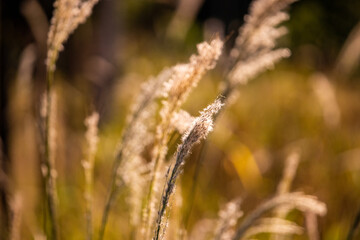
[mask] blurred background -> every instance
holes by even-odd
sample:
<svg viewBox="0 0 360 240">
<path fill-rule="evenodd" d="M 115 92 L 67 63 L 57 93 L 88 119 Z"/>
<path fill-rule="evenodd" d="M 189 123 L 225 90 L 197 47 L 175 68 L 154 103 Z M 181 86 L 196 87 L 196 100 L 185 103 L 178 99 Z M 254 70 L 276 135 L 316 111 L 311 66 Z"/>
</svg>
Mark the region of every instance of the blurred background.
<svg viewBox="0 0 360 240">
<path fill-rule="evenodd" d="M 286 23 L 289 33 L 279 41 L 279 46 L 288 47 L 293 55 L 239 89 L 237 99 L 222 114 L 210 138 L 204 161 L 200 168 L 196 192 L 187 224 L 189 232 L 201 218 L 215 218 L 220 206 L 237 196 L 243 197 L 242 210 L 248 212 L 274 193 L 281 178 L 286 158 L 295 151 L 301 158 L 292 189 L 316 196 L 328 206 L 328 214 L 318 220 L 321 239 L 330 240 L 344 239 L 360 210 L 360 73 L 359 69 L 360 43 L 360 1 L 346 0 L 341 1 L 301 0 L 294 3 L 289 10 L 290 18 Z M 61 236 L 73 239 L 83 239 L 84 226 L 83 173 L 81 163 L 85 141 L 84 119 L 94 110 L 100 113 L 100 139 L 95 168 L 95 228 L 98 225 L 110 177 L 114 150 L 119 139 L 132 103 L 140 89 L 140 84 L 166 67 L 182 62 L 187 62 L 190 55 L 195 52 L 197 43 L 213 38 L 216 32 L 226 41 L 225 53 L 230 50 L 251 1 L 221 0 L 147 0 L 129 1 L 100 0 L 94 9 L 92 16 L 71 35 L 60 55 L 55 76 L 57 112 L 55 125 L 57 130 L 56 165 L 58 176 L 59 215 L 61 227 Z M 21 211 L 21 239 L 32 239 L 41 231 L 41 188 L 39 163 L 40 141 L 38 134 L 40 103 L 45 86 L 46 38 L 54 2 L 42 0 L 13 0 L 0 2 L 1 10 L 1 87 L 0 188 L 1 192 L 0 233 L 9 225 L 8 216 L 10 206 Z M 225 64 L 220 61 L 216 69 L 207 74 L 183 108 L 195 115 L 217 96 L 224 74 Z M 125 196 L 120 196 L 111 217 L 108 228 L 108 239 L 127 238 L 127 223 Z M 187 162 L 181 181 L 184 211 L 188 213 L 190 194 L 199 146 Z M 291 217 L 302 223 L 304 219 L 295 213 Z M 294 239 L 307 239 L 305 235 Z M 360 238 L 359 232 L 354 239 Z"/>
</svg>

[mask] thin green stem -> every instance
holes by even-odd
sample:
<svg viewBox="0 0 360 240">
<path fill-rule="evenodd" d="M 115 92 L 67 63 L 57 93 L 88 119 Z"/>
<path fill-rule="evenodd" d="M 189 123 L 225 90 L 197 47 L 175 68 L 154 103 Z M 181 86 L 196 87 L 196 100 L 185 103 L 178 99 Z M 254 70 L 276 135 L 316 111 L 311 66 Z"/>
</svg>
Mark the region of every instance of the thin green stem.
<svg viewBox="0 0 360 240">
<path fill-rule="evenodd" d="M 50 117 L 52 101 L 51 93 L 54 76 L 54 70 L 47 69 L 46 93 L 46 103 L 45 126 L 45 138 L 44 142 L 45 148 L 44 161 L 43 163 L 46 170 L 47 171 L 43 171 L 43 176 L 45 181 L 46 195 L 46 199 L 48 207 L 50 219 L 51 230 L 51 234 L 48 239 L 52 239 L 56 240 L 58 235 L 57 222 L 57 217 L 55 199 L 55 181 L 54 177 L 52 173 L 53 171 L 53 167 L 50 158 L 50 145 L 49 141 L 50 135 L 49 137 L 50 131 Z"/>
<path fill-rule="evenodd" d="M 99 234 L 99 240 L 102 240 L 104 236 L 110 210 L 115 199 L 117 195 L 117 193 L 123 185 L 123 183 L 119 184 L 116 183 L 118 176 L 118 170 L 123 159 L 123 150 L 127 142 L 130 137 L 130 130 L 134 125 L 140 116 L 142 112 L 152 101 L 151 96 L 145 98 L 133 114 L 132 118 L 129 123 L 128 126 L 123 134 L 121 141 L 121 146 L 116 155 L 112 170 L 112 174 L 106 202 L 104 208 Z"/>
<path fill-rule="evenodd" d="M 144 208 L 145 216 L 147 216 L 147 218 L 145 220 L 146 225 L 145 228 L 145 237 L 148 237 L 150 234 L 151 223 L 152 217 L 150 214 L 151 214 L 151 206 L 150 206 L 153 196 L 153 192 L 156 181 L 156 175 L 159 170 L 160 154 L 161 149 L 160 149 L 155 160 L 153 171 L 153 176 L 151 177 L 148 194 L 145 200 Z"/>
<path fill-rule="evenodd" d="M 86 209 L 85 215 L 86 221 L 86 238 L 87 240 L 91 240 L 92 238 L 92 228 L 93 230 L 92 223 L 92 208 L 93 188 L 93 177 L 92 173 L 93 169 L 92 166 L 88 168 L 90 169 L 85 169 L 85 178 L 86 184 L 85 189 Z"/>
<path fill-rule="evenodd" d="M 121 161 L 122 155 L 122 151 L 120 151 L 115 160 L 112 175 L 110 186 L 108 193 L 107 199 L 105 205 L 102 218 L 100 227 L 98 240 L 103 240 L 107 223 L 111 207 L 112 207 L 113 203 L 116 198 L 117 194 L 120 189 L 122 185 L 123 184 L 118 184 L 116 183 L 117 179 L 117 171 Z"/>
<path fill-rule="evenodd" d="M 201 145 L 200 149 L 200 153 L 197 155 L 196 160 L 195 172 L 194 173 L 190 192 L 187 203 L 188 203 L 187 208 L 185 211 L 183 219 L 183 225 L 185 229 L 187 229 L 192 211 L 194 204 L 197 187 L 198 179 L 200 173 L 200 169 L 203 164 L 204 158 L 205 160 L 205 155 L 207 151 L 208 146 L 208 142 L 206 139 Z"/>
<path fill-rule="evenodd" d="M 151 224 L 152 218 L 151 203 L 153 200 L 154 191 L 154 187 L 157 181 L 156 176 L 160 170 L 160 166 L 163 164 L 164 160 L 163 152 L 169 140 L 170 128 L 170 124 L 171 114 L 177 110 L 178 106 L 175 105 L 169 110 L 167 118 L 164 118 L 164 121 L 160 124 L 159 128 L 163 130 L 159 131 L 163 134 L 158 138 L 154 146 L 158 146 L 158 149 L 156 153 L 156 157 L 154 161 L 153 174 L 150 181 L 149 190 L 147 197 L 145 200 L 144 209 L 146 218 L 145 221 L 146 224 L 145 229 L 145 237 L 149 237 L 150 235 L 151 228 L 152 222 Z"/>
</svg>

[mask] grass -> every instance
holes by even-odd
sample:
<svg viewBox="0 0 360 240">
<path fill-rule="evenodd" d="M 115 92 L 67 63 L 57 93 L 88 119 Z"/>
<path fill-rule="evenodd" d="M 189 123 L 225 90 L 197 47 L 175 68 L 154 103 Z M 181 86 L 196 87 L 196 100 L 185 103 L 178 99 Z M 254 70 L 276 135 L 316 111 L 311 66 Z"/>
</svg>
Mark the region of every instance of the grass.
<svg viewBox="0 0 360 240">
<path fill-rule="evenodd" d="M 85 125 L 78 119 L 85 119 L 93 109 L 71 84 L 65 82 L 55 68 L 62 46 L 69 36 L 92 12 L 88 12 L 79 20 L 69 12 L 75 8 L 91 10 L 96 1 L 89 1 L 87 5 L 63 5 L 65 12 L 55 11 L 52 30 L 55 37 L 49 37 L 47 99 L 43 125 L 28 110 L 16 114 L 17 103 L 30 94 L 14 94 L 12 137 L 13 179 L 18 182 L 16 188 L 20 195 L 12 194 L 14 219 L 9 237 L 13 239 L 45 237 L 49 239 L 79 238 L 94 239 L 248 239 L 293 239 L 296 234 L 298 239 L 344 239 L 349 231 L 349 239 L 355 239 L 357 223 L 352 209 L 357 206 L 359 166 L 356 162 L 358 150 L 358 105 L 357 83 L 350 87 L 344 83 L 335 81 L 331 74 L 319 74 L 320 70 L 302 69 L 292 60 L 277 64 L 281 59 L 289 57 L 289 49 L 277 48 L 277 39 L 286 34 L 284 28 L 277 26 L 288 18 L 286 12 L 292 0 L 255 0 L 229 56 L 222 48 L 223 42 L 215 33 L 210 40 L 197 45 L 197 51 L 192 48 L 192 54 L 177 53 L 178 61 L 165 50 L 149 50 L 148 45 L 159 46 L 155 39 L 147 41 L 144 47 L 137 50 L 135 41 L 123 54 L 127 57 L 133 56 L 124 66 L 123 78 L 114 88 L 115 95 L 112 119 L 104 120 L 100 111 L 100 122 L 87 120 Z M 27 179 L 36 178 L 21 168 L 21 160 L 27 154 L 30 163 L 43 170 L 43 184 L 32 182 L 32 191 L 25 191 Z M 19 149 L 26 142 L 33 141 L 36 135 L 42 136 L 39 146 L 43 146 L 44 152 L 37 146 Z M 297 163 L 290 172 L 287 161 L 295 151 L 298 156 Z M 198 117 L 197 112 L 215 99 L 218 94 L 218 107 L 205 109 Z M 61 27 L 62 21 L 74 21 L 75 25 L 67 29 Z M 337 108 L 340 114 L 337 122 L 328 120 Z M 171 66 L 176 62 L 185 62 L 161 71 L 159 66 Z M 33 134 L 16 134 L 22 127 Z M 42 131 L 37 129 L 26 121 L 36 122 Z M 144 81 L 150 71 L 156 76 Z M 56 140 L 51 137 L 51 130 L 56 129 Z M 52 99 L 51 91 L 57 93 L 57 100 Z M 208 138 L 209 127 L 215 129 Z M 320 84 L 313 84 L 321 76 Z M 54 110 L 58 115 L 51 119 Z M 332 210 L 325 216 L 327 207 Z M 218 115 L 219 105 L 224 105 Z M 203 139 L 199 146 L 193 145 Z M 80 104 L 75 106 L 75 97 Z M 54 140 L 56 148 L 51 147 Z"/>
</svg>

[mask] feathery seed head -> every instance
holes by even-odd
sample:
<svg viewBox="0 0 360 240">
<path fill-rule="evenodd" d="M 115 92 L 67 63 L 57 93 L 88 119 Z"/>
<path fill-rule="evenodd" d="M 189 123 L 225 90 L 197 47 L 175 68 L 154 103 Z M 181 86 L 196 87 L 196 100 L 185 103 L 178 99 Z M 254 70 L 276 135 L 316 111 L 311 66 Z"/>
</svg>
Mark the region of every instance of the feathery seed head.
<svg viewBox="0 0 360 240">
<path fill-rule="evenodd" d="M 239 84 L 245 84 L 251 79 L 262 72 L 272 67 L 277 62 L 283 58 L 286 58 L 290 56 L 290 51 L 287 49 L 282 49 L 274 50 L 277 39 L 286 34 L 287 30 L 286 28 L 278 25 L 288 19 L 289 15 L 282 11 L 295 0 L 256 0 L 251 4 L 249 14 L 244 17 L 245 23 L 239 30 L 239 34 L 235 42 L 235 47 L 230 51 L 230 55 L 232 67 L 228 74 L 228 77 L 230 88 L 233 89 Z"/>
<path fill-rule="evenodd" d="M 80 24 L 84 23 L 85 21 L 91 14 L 93 6 L 99 1 L 97 0 L 89 0 L 85 1 L 79 0 L 56 0 L 54 3 L 54 11 L 53 16 L 51 20 L 51 25 L 48 34 L 48 38 L 47 42 L 48 48 L 46 63 L 49 70 L 54 71 L 59 52 L 63 50 L 63 43 L 67 40 L 69 36 L 78 26 Z"/>
<path fill-rule="evenodd" d="M 221 108 L 224 105 L 219 98 L 215 100 L 215 102 L 208 106 L 202 111 L 200 112 L 200 116 L 195 119 L 193 123 L 193 127 L 189 129 L 189 131 L 184 134 L 182 138 L 183 142 L 184 144 L 187 138 L 189 142 L 190 143 L 195 143 L 205 138 L 208 134 L 210 132 L 213 130 L 213 120 L 212 118 Z"/>
<path fill-rule="evenodd" d="M 181 134 L 185 133 L 186 131 L 192 124 L 195 119 L 195 118 L 191 116 L 188 112 L 183 110 L 178 110 L 180 111 L 176 112 L 171 120 L 171 126 L 172 126 Z"/>
<path fill-rule="evenodd" d="M 174 192 L 177 177 L 179 176 L 182 171 L 182 167 L 184 164 L 185 160 L 194 144 L 205 138 L 212 129 L 213 121 L 212 119 L 213 115 L 217 113 L 223 105 L 219 99 L 215 99 L 214 103 L 205 108 L 201 113 L 200 111 L 200 116 L 195 119 L 192 125 L 189 129 L 184 135 L 182 139 L 182 144 L 178 148 L 176 156 L 176 161 L 171 171 L 171 167 L 169 167 L 168 172 L 169 174 L 171 172 L 170 177 L 167 178 L 162 196 L 157 218 L 156 223 L 155 234 L 153 239 L 158 240 L 161 235 L 161 232 L 164 233 L 166 228 L 166 224 L 164 224 L 165 213 L 171 196 Z"/>
<path fill-rule="evenodd" d="M 234 233 L 234 228 L 239 218 L 243 216 L 243 213 L 240 208 L 241 200 L 242 199 L 238 198 L 227 203 L 224 208 L 219 211 L 218 216 L 217 226 L 216 226 L 214 238 L 216 240 L 230 240 Z"/>
<path fill-rule="evenodd" d="M 209 43 L 205 42 L 201 43 L 197 45 L 198 55 L 191 55 L 189 64 L 179 64 L 173 67 L 173 75 L 169 81 L 166 86 L 169 92 L 169 104 L 179 106 L 183 103 L 192 89 L 197 86 L 198 82 L 208 69 L 209 70 L 215 67 L 216 62 L 220 55 L 222 50 L 223 44 L 219 37 L 217 37 Z"/>
<path fill-rule="evenodd" d="M 243 84 L 247 84 L 248 80 L 254 77 L 262 72 L 267 69 L 273 68 L 275 63 L 276 63 L 282 59 L 290 56 L 290 49 L 278 49 L 275 50 L 254 58 L 255 59 L 250 59 L 246 62 L 238 62 L 234 68 L 229 74 L 229 80 L 232 85 Z"/>
<path fill-rule="evenodd" d="M 93 112 L 90 116 L 85 119 L 85 122 L 84 122 L 87 128 L 86 137 L 86 139 L 88 143 L 88 151 L 89 155 L 94 156 L 94 155 L 96 151 L 98 140 L 98 127 L 99 115 L 97 112 Z"/>
</svg>

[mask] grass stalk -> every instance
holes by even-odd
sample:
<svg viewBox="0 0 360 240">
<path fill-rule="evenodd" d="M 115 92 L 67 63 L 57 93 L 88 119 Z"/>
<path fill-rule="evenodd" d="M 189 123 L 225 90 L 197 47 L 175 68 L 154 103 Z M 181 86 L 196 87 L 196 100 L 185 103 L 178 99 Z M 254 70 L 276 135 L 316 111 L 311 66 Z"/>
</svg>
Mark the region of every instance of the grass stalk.
<svg viewBox="0 0 360 240">
<path fill-rule="evenodd" d="M 146 218 L 145 221 L 145 235 L 147 238 L 150 237 L 150 233 L 152 222 L 153 217 L 152 216 L 152 207 L 151 205 L 153 200 L 154 194 L 154 189 L 157 179 L 157 174 L 158 174 L 160 170 L 160 166 L 164 160 L 160 158 L 162 158 L 161 153 L 166 146 L 166 145 L 168 141 L 168 134 L 163 134 L 161 139 L 159 141 L 159 145 L 156 144 L 155 146 L 159 146 L 155 160 L 154 165 L 152 176 L 150 182 L 149 188 L 147 196 L 145 200 L 144 209 Z M 167 129 L 169 128 L 164 128 Z"/>
<path fill-rule="evenodd" d="M 146 98 L 135 111 L 130 122 L 123 135 L 121 139 L 121 144 L 119 149 L 116 155 L 112 169 L 111 180 L 110 178 L 110 183 L 104 208 L 101 222 L 100 227 L 98 240 L 103 240 L 110 211 L 113 203 L 119 191 L 123 185 L 123 182 L 119 183 L 118 175 L 118 171 L 120 166 L 123 159 L 123 155 L 124 143 L 126 146 L 127 140 L 131 137 L 130 130 L 134 126 L 136 122 L 139 118 L 141 113 L 150 103 L 150 99 Z"/>
<path fill-rule="evenodd" d="M 163 118 L 163 122 L 158 126 L 157 132 L 161 133 L 161 135 L 156 137 L 155 141 L 156 141 L 154 145 L 157 149 L 154 160 L 154 165 L 150 182 L 148 193 L 145 200 L 143 220 L 145 224 L 145 237 L 149 239 L 151 230 L 153 218 L 152 204 L 155 200 L 154 199 L 154 189 L 157 182 L 157 175 L 159 174 L 162 163 L 163 164 L 165 156 L 164 155 L 164 151 L 166 147 L 169 140 L 171 115 L 178 110 L 179 106 L 173 104 L 168 111 L 168 117 Z"/>
<path fill-rule="evenodd" d="M 168 169 L 167 175 L 171 172 L 170 178 L 167 177 L 166 182 L 164 186 L 160 204 L 157 217 L 155 231 L 154 235 L 153 240 L 157 240 L 161 237 L 160 234 L 162 228 L 164 228 L 162 232 L 165 232 L 166 224 L 164 224 L 165 212 L 168 207 L 170 198 L 174 191 L 177 178 L 181 174 L 182 170 L 185 160 L 189 154 L 194 145 L 200 141 L 206 138 L 208 134 L 212 131 L 213 127 L 213 117 L 221 108 L 223 104 L 221 103 L 220 99 L 216 99 L 214 103 L 205 108 L 199 117 L 195 119 L 193 124 L 188 131 L 184 134 L 182 140 L 182 144 L 178 148 L 176 155 L 176 160 L 173 168 L 171 169 L 171 164 Z"/>
<path fill-rule="evenodd" d="M 45 184 L 46 200 L 48 208 L 50 220 L 50 229 L 51 233 L 48 239 L 54 239 L 54 240 L 58 239 L 58 235 L 57 216 L 55 198 L 55 177 L 53 173 L 53 168 L 54 168 L 53 164 L 50 159 L 50 117 L 52 102 L 52 97 L 51 93 L 52 89 L 52 85 L 54 78 L 54 70 L 47 68 L 46 91 L 46 109 L 44 119 L 45 123 L 44 130 L 44 145 L 45 149 L 43 163 L 44 171 L 42 171 Z"/>
<path fill-rule="evenodd" d="M 93 234 L 92 213 L 93 203 L 94 175 L 93 175 L 95 159 L 95 155 L 97 150 L 98 136 L 98 127 L 99 115 L 97 112 L 93 112 L 91 115 L 86 118 L 84 122 L 87 128 L 85 136 L 87 141 L 87 153 L 85 158 L 82 163 L 84 169 L 85 181 L 85 189 L 84 193 L 85 201 L 85 207 L 86 235 L 86 239 L 90 240 L 93 238 Z"/>
<path fill-rule="evenodd" d="M 185 211 L 183 219 L 183 227 L 186 229 L 188 225 L 196 197 L 196 194 L 198 182 L 198 178 L 200 174 L 200 170 L 205 158 L 209 143 L 207 137 L 203 142 L 200 147 L 200 151 L 195 160 L 196 161 L 194 174 L 193 175 L 193 179 L 191 187 L 190 193 L 187 200 L 188 206 L 186 210 Z M 231 94 L 235 91 L 235 88 L 231 88 L 229 83 L 220 95 L 219 99 L 224 106 L 226 105 L 226 101 Z M 225 108 L 223 107 L 215 114 L 213 118 L 214 124 L 215 124 L 218 117 L 223 110 Z"/>
<path fill-rule="evenodd" d="M 110 211 L 111 208 L 113 203 L 116 198 L 118 192 L 123 184 L 117 184 L 117 171 L 121 162 L 122 156 L 122 149 L 120 149 L 120 150 L 116 157 L 113 168 L 112 169 L 112 174 L 111 181 L 107 196 L 106 202 L 104 208 L 101 222 L 100 227 L 98 240 L 103 240 L 107 223 Z"/>
<path fill-rule="evenodd" d="M 115 200 L 118 193 L 121 188 L 122 184 L 120 185 L 116 184 L 116 177 L 114 178 L 112 178 L 111 186 L 109 189 L 108 195 L 104 209 L 100 227 L 98 240 L 103 240 L 109 215 L 111 207 L 112 207 L 114 200 Z M 113 170 L 113 175 L 115 171 L 115 175 L 116 174 L 115 170 L 114 172 Z M 112 169 L 117 169 L 115 168 L 114 168 Z"/>
</svg>

